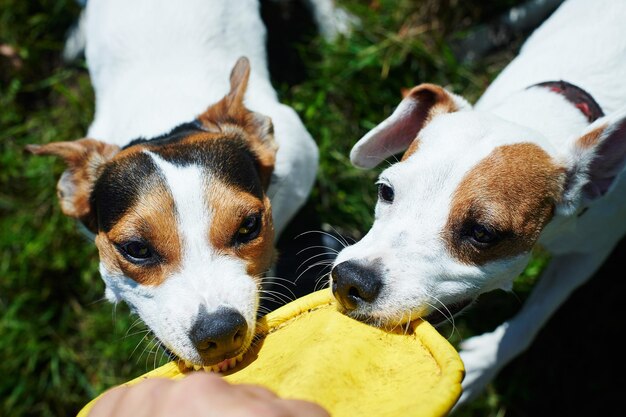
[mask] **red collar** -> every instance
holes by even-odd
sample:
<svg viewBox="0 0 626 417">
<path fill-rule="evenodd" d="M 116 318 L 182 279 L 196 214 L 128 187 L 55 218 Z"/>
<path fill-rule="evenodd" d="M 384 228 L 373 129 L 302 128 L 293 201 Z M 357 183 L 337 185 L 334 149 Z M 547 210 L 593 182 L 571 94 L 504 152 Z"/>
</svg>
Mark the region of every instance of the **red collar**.
<svg viewBox="0 0 626 417">
<path fill-rule="evenodd" d="M 562 95 L 584 114 L 590 123 L 605 115 L 603 111 L 590 94 L 581 88 L 565 81 L 551 81 L 539 83 L 530 87 L 538 86 L 545 87 L 552 91 Z"/>
</svg>

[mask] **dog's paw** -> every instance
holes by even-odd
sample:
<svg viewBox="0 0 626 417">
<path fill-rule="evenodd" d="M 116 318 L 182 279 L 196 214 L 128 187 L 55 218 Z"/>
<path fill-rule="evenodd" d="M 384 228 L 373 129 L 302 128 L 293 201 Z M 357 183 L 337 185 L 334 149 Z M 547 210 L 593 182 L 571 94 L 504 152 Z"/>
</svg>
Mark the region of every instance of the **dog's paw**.
<svg viewBox="0 0 626 417">
<path fill-rule="evenodd" d="M 504 364 L 499 354 L 500 343 L 506 330 L 507 324 L 505 323 L 492 332 L 473 337 L 461 343 L 459 353 L 464 364 L 466 373 L 465 377 L 462 383 L 462 394 L 459 400 L 455 406 L 455 409 L 464 405 L 473 399 L 482 392 L 488 383 L 493 379 Z"/>
</svg>

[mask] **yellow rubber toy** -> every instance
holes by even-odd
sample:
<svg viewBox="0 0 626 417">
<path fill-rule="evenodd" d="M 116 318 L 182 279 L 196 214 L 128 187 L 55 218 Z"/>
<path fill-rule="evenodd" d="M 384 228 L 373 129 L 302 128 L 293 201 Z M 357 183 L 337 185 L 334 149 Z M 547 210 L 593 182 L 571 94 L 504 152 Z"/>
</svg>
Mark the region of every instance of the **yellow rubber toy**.
<svg viewBox="0 0 626 417">
<path fill-rule="evenodd" d="M 326 408 L 333 417 L 375 416 L 380 417 L 431 417 L 446 416 L 461 394 L 461 382 L 464 376 L 464 368 L 457 350 L 427 322 L 420 320 L 413 321 L 409 327 L 390 332 L 358 322 L 338 312 L 330 290 L 324 289 L 298 299 L 270 313 L 261 320 L 258 331 L 261 341 L 245 355 L 242 362 L 223 374 L 225 379 L 233 383 L 250 383 L 262 385 L 274 391 L 281 397 L 310 400 Z M 186 375 L 180 372 L 176 362 L 171 362 L 124 384 L 131 385 L 151 377 L 182 378 Z M 97 398 L 88 403 L 79 413 L 77 417 L 86 417 Z"/>
</svg>

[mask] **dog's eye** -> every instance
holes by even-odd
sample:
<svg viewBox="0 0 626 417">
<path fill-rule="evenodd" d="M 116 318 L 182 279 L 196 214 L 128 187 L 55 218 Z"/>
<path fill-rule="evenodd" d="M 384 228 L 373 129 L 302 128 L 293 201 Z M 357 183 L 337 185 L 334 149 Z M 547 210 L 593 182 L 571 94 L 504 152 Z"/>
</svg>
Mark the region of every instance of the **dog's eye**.
<svg viewBox="0 0 626 417">
<path fill-rule="evenodd" d="M 154 258 L 155 254 L 151 247 L 145 242 L 141 241 L 130 241 L 119 246 L 124 257 L 128 260 L 134 263 L 144 263 Z"/>
<path fill-rule="evenodd" d="M 246 243 L 252 240 L 258 236 L 261 228 L 261 219 L 259 214 L 254 214 L 246 217 L 240 225 L 235 236 L 235 243 Z"/>
<path fill-rule="evenodd" d="M 469 233 L 469 237 L 476 243 L 482 246 L 490 245 L 495 243 L 499 240 L 499 236 L 497 232 L 490 227 L 480 224 L 475 224 L 470 227 Z"/>
<path fill-rule="evenodd" d="M 383 201 L 387 203 L 392 203 L 395 195 L 392 187 L 385 183 L 379 183 L 378 186 L 378 194 L 379 200 Z"/>
</svg>

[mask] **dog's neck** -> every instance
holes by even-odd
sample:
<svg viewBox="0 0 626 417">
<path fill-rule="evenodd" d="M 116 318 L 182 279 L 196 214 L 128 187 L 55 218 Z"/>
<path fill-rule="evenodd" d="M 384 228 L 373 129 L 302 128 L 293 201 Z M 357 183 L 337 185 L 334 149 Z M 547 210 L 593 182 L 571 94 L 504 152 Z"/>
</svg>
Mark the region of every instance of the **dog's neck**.
<svg viewBox="0 0 626 417">
<path fill-rule="evenodd" d="M 602 109 L 592 96 L 585 90 L 577 86 L 566 81 L 560 80 L 562 81 L 551 81 L 539 83 L 531 86 L 528 88 L 541 87 L 549 89 L 550 91 L 561 95 L 565 98 L 580 111 L 585 115 L 589 123 L 593 122 L 604 115 Z"/>
<path fill-rule="evenodd" d="M 544 135 L 557 150 L 567 139 L 583 130 L 588 124 L 602 115 L 602 110 L 589 95 L 590 101 L 583 102 L 582 96 L 575 98 L 569 93 L 575 86 L 564 88 L 560 91 L 556 91 L 556 87 L 552 83 L 542 84 L 533 85 L 510 96 L 498 105 L 488 110 L 505 119 L 533 129 Z"/>
<path fill-rule="evenodd" d="M 188 71 L 179 78 L 156 74 L 150 75 L 129 73 L 111 80 L 102 90 L 96 89 L 96 111 L 94 120 L 88 131 L 88 136 L 121 146 L 127 145 L 130 141 L 139 137 L 155 137 L 165 134 L 177 126 L 192 120 L 226 94 L 229 88 L 228 80 L 229 70 L 224 69 L 220 72 L 208 70 L 200 74 Z M 273 105 L 277 99 L 269 81 L 252 71 L 245 104 L 253 110 Z"/>
</svg>

